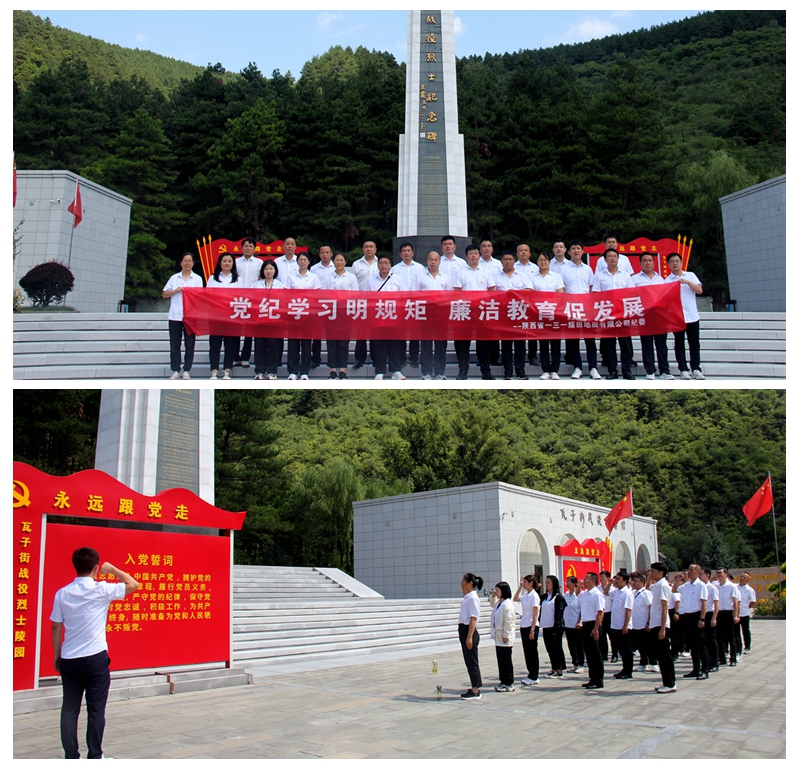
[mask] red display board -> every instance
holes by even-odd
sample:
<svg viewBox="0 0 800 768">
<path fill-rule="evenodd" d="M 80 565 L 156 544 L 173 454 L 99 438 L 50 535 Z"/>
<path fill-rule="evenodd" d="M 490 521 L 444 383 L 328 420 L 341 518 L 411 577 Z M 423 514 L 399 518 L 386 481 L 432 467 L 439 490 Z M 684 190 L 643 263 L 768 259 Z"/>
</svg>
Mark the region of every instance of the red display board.
<svg viewBox="0 0 800 768">
<path fill-rule="evenodd" d="M 685 328 L 678 282 L 665 284 L 582 294 L 548 293 L 533 291 L 432 291 L 362 292 L 243 289 L 214 290 L 202 288 L 186 288 L 183 293 L 184 322 L 194 335 L 209 335 L 287 338 L 365 339 L 518 340 L 531 338 L 548 339 L 623 337 L 671 333 Z"/>
<path fill-rule="evenodd" d="M 583 541 L 573 540 L 563 545 L 554 547 L 556 556 L 562 558 L 562 583 L 566 583 L 566 578 L 572 576 L 582 579 L 586 573 L 592 571 L 596 573 L 603 570 L 611 571 L 612 551 L 607 540 L 600 542 L 590 538 Z"/>
<path fill-rule="evenodd" d="M 692 249 L 693 241 L 678 234 L 678 239 L 665 238 L 655 241 L 645 238 L 638 238 L 628 243 L 618 243 L 618 252 L 628 257 L 635 274 L 641 271 L 639 257 L 645 253 L 649 253 L 655 257 L 655 270 L 665 278 L 671 273 L 666 260 L 669 253 L 679 253 L 682 258 L 682 268 L 687 271 Z M 603 255 L 606 249 L 605 243 L 601 243 L 591 246 L 587 246 L 583 249 L 589 256 L 589 264 L 594 272 L 598 261 Z"/>
<path fill-rule="evenodd" d="M 241 244 L 242 240 L 230 240 L 223 238 L 212 240 L 211 235 L 202 238 L 202 246 L 200 240 L 196 241 L 206 283 L 213 273 L 219 256 L 224 253 L 229 253 L 235 257 L 242 256 Z M 273 259 L 284 254 L 284 240 L 277 240 L 270 243 L 257 242 L 255 247 L 254 254 L 263 260 Z M 309 250 L 307 246 L 298 246 L 295 251 L 296 254 L 305 253 Z"/>
<path fill-rule="evenodd" d="M 106 627 L 112 671 L 164 666 L 227 661 L 230 657 L 231 577 L 230 571 L 231 541 L 229 537 L 48 524 L 47 528 L 44 561 L 47 565 L 44 575 L 42 597 L 43 627 L 49 628 L 49 617 L 56 591 L 74 580 L 75 572 L 71 562 L 72 553 L 79 547 L 88 546 L 97 550 L 102 562 L 108 561 L 132 575 L 141 585 L 137 591 L 110 605 Z M 39 677 L 57 675 L 52 663 L 52 645 L 49 630 L 41 635 Z"/>
<path fill-rule="evenodd" d="M 75 579 L 70 554 L 81 545 L 96 548 L 102 562 L 107 561 L 132 574 L 143 586 L 124 600 L 111 606 L 107 628 L 112 669 L 129 669 L 230 660 L 232 530 L 240 530 L 246 514 L 220 510 L 186 489 L 170 489 L 152 497 L 139 494 L 100 470 L 88 470 L 65 477 L 51 476 L 19 461 L 13 466 L 13 690 L 35 688 L 40 675 L 53 675 L 49 618 L 56 590 Z M 116 522 L 115 527 L 44 523 L 51 516 L 66 516 Z M 130 528 L 131 522 L 159 526 L 166 524 L 187 529 L 186 533 Z M 196 528 L 207 528 L 212 535 L 197 534 Z"/>
</svg>

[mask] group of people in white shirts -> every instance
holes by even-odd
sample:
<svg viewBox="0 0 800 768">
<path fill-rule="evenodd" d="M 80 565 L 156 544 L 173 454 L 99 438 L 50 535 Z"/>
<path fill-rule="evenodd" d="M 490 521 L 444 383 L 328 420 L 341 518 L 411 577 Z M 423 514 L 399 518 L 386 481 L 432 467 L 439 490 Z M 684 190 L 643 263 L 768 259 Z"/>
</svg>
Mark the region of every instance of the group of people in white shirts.
<svg viewBox="0 0 800 768">
<path fill-rule="evenodd" d="M 456 255 L 456 242 L 452 236 L 442 237 L 440 250 L 427 253 L 425 266 L 415 259 L 411 243 L 401 243 L 399 263 L 393 265 L 390 255 L 378 255 L 374 241 L 363 243 L 363 255 L 348 269 L 346 255 L 322 244 L 318 262 L 312 265 L 307 253 L 296 254 L 297 244 L 291 236 L 284 241 L 284 254 L 270 261 L 255 257 L 256 240 L 247 237 L 241 242 L 242 256 L 221 253 L 207 288 L 247 288 L 344 291 L 501 290 L 578 293 L 678 282 L 686 329 L 675 333 L 675 356 L 682 379 L 705 379 L 700 369 L 699 320 L 696 298 L 703 290 L 697 275 L 683 270 L 681 256 L 675 252 L 667 257 L 671 273 L 666 279 L 656 272 L 653 254 L 641 254 L 641 271 L 635 274 L 627 256 L 617 250 L 616 236 L 605 236 L 606 251 L 593 272 L 586 261 L 582 242 L 555 240 L 551 253 L 540 251 L 534 263 L 529 245 L 523 243 L 495 258 L 490 240 L 467 246 L 464 259 Z M 503 365 L 503 379 L 528 379 L 524 365 L 536 361 L 538 346 L 542 380 L 558 380 L 561 363 L 561 340 L 475 341 L 475 350 L 481 379 L 494 380 L 491 365 Z M 414 367 L 420 366 L 422 380 L 444 380 L 447 339 L 422 341 L 393 339 L 368 342 L 376 379 L 405 380 L 403 369 L 407 361 Z M 233 366 L 250 367 L 250 354 L 255 348 L 255 378 L 276 380 L 283 353 L 284 340 L 211 336 L 209 346 L 210 378 L 219 378 L 220 353 L 224 344 L 222 379 L 230 379 Z M 193 271 L 195 257 L 188 251 L 181 257 L 181 272 L 172 276 L 163 289 L 163 298 L 170 298 L 169 320 L 171 379 L 189 379 L 193 362 L 195 340 L 183 324 L 182 289 L 203 286 L 202 278 Z M 321 363 L 321 341 L 289 339 L 287 354 L 288 380 L 308 380 L 310 369 Z M 646 379 L 673 379 L 667 357 L 667 334 L 640 336 Z M 601 339 L 599 348 L 610 379 L 619 378 L 617 349 L 619 345 L 622 378 L 633 379 L 633 347 L 631 337 Z M 346 379 L 350 340 L 327 339 L 329 379 Z M 565 341 L 566 360 L 576 380 L 584 375 L 579 338 Z M 454 340 L 459 380 L 468 379 L 471 340 Z M 587 375 L 598 380 L 596 339 L 585 338 Z M 358 340 L 355 347 L 354 370 L 363 366 L 367 358 L 367 340 Z M 687 365 L 685 344 L 688 338 L 690 359 Z M 181 341 L 186 352 L 181 362 Z"/>
<path fill-rule="evenodd" d="M 541 596 L 534 575 L 523 576 L 513 596 L 508 582 L 498 582 L 490 594 L 492 640 L 495 646 L 499 681 L 494 690 L 500 693 L 514 691 L 515 678 L 512 651 L 515 642 L 518 613 L 515 604 L 520 604 L 519 629 L 526 673 L 521 679 L 522 686 L 539 686 L 542 677 L 556 679 L 588 672 L 588 680 L 581 685 L 588 691 L 605 688 L 605 663 L 621 661 L 621 668 L 613 677 L 618 680 L 632 680 L 635 673 L 660 673 L 661 683 L 653 689 L 660 695 L 677 690 L 675 663 L 683 656 L 691 656 L 692 667 L 682 678 L 704 681 L 721 666 L 736 666 L 751 649 L 750 612 L 757 599 L 747 572 L 741 573 L 738 584 L 729 578 L 727 567 L 718 567 L 715 572 L 693 564 L 669 582 L 667 566 L 657 561 L 647 571 L 630 574 L 623 570 L 612 577 L 608 571 L 586 573 L 583 578 L 568 577 L 564 595 L 557 576 L 547 575 Z M 460 697 L 466 700 L 481 698 L 482 679 L 478 657 L 482 578 L 467 572 L 461 582 L 463 597 L 459 619 L 459 638 L 471 685 Z M 540 676 L 538 640 L 541 631 L 551 671 Z M 571 662 L 567 663 L 563 645 L 565 635 Z M 639 666 L 634 666 L 634 652 L 639 652 Z"/>
</svg>

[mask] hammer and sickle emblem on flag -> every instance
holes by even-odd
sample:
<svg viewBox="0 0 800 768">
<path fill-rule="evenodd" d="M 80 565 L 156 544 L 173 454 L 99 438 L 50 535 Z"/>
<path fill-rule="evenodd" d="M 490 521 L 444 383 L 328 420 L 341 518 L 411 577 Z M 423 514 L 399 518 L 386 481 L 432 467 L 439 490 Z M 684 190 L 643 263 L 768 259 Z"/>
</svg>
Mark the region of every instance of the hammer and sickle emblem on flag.
<svg viewBox="0 0 800 768">
<path fill-rule="evenodd" d="M 29 490 L 25 484 L 20 481 L 13 481 L 13 508 L 17 508 L 30 506 L 31 503 Z"/>
</svg>

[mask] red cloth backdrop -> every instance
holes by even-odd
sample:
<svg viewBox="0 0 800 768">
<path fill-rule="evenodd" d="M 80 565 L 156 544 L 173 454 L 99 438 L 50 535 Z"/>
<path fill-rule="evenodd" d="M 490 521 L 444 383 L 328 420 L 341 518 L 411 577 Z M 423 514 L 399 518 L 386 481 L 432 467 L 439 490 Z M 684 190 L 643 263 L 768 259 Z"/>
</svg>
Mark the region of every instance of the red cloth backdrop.
<svg viewBox="0 0 800 768">
<path fill-rule="evenodd" d="M 224 253 L 229 253 L 236 258 L 242 255 L 241 245 L 243 238 L 239 240 L 232 240 L 221 238 L 212 240 L 210 234 L 207 238 L 203 236 L 201 245 L 200 239 L 196 241 L 206 283 L 214 270 L 218 257 Z M 254 254 L 263 260 L 283 255 L 284 240 L 277 240 L 270 243 L 257 242 Z M 296 248 L 295 254 L 305 253 L 309 250 L 307 246 L 300 246 Z"/>
<path fill-rule="evenodd" d="M 687 270 L 692 248 L 693 240 L 687 242 L 687 238 L 679 235 L 677 239 L 665 238 L 655 241 L 645 238 L 638 238 L 628 243 L 618 243 L 618 252 L 628 257 L 635 273 L 641 272 L 639 256 L 645 253 L 651 253 L 655 259 L 655 270 L 665 278 L 671 273 L 667 263 L 668 254 L 675 252 L 681 254 L 683 262 L 683 269 Z M 583 250 L 588 254 L 590 267 L 595 272 L 598 260 L 603 257 L 606 247 L 604 243 L 591 246 L 586 246 Z"/>
<path fill-rule="evenodd" d="M 216 289 L 188 288 L 183 293 L 184 321 L 191 332 L 200 335 L 218 335 L 285 338 L 467 340 L 518 339 L 593 338 L 650 335 L 685 329 L 678 282 L 664 285 L 632 288 L 585 294 L 550 293 L 530 291 L 483 292 L 479 291 L 371 292 L 311 291 L 248 289 Z"/>
</svg>

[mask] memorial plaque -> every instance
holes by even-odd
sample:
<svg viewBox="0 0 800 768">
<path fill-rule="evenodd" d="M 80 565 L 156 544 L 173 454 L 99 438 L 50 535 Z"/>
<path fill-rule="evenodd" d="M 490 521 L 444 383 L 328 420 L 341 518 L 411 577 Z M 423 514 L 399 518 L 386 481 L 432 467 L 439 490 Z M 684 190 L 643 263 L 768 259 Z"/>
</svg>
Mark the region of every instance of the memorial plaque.
<svg viewBox="0 0 800 768">
<path fill-rule="evenodd" d="M 155 493 L 158 493 L 169 488 L 183 487 L 199 495 L 199 390 L 163 390 L 161 394 L 159 412 L 158 446 Z"/>
</svg>

